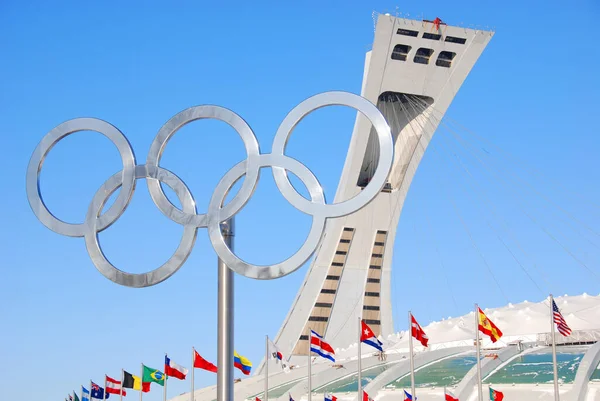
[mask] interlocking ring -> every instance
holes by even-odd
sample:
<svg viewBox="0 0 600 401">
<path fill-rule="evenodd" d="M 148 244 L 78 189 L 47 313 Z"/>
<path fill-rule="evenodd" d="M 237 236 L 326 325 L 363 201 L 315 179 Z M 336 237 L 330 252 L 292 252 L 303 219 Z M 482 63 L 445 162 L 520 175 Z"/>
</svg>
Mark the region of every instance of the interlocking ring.
<svg viewBox="0 0 600 401">
<path fill-rule="evenodd" d="M 48 133 L 37 146 L 31 158 L 27 171 L 27 196 L 33 212 L 44 225 L 59 234 L 76 237 L 84 237 L 88 252 L 96 268 L 111 281 L 128 287 L 148 287 L 164 281 L 176 272 L 189 256 L 194 244 L 198 228 L 206 227 L 214 250 L 230 269 L 249 278 L 262 279 L 274 279 L 294 272 L 312 256 L 322 238 L 327 219 L 349 215 L 361 209 L 374 199 L 384 186 L 392 167 L 394 150 L 390 128 L 379 110 L 365 98 L 346 92 L 325 92 L 306 99 L 293 109 L 285 118 L 277 130 L 271 153 L 261 155 L 257 140 L 250 126 L 238 115 L 232 111 L 218 106 L 208 105 L 192 107 L 175 115 L 160 129 L 151 146 L 145 165 L 136 165 L 134 153 L 127 139 L 117 128 L 101 120 L 90 118 L 77 118 L 61 124 Z M 371 123 L 375 129 L 380 147 L 379 158 L 375 173 L 368 185 L 353 198 L 339 203 L 327 204 L 319 181 L 305 165 L 284 154 L 289 136 L 300 121 L 313 111 L 331 105 L 349 106 L 362 113 Z M 95 194 L 90 204 L 83 224 L 69 224 L 52 215 L 44 203 L 39 188 L 39 177 L 44 159 L 52 147 L 69 134 L 85 130 L 95 131 L 104 135 L 117 146 L 123 162 L 123 169 L 108 179 Z M 277 187 L 285 198 L 297 209 L 311 216 L 313 220 L 308 237 L 296 253 L 284 261 L 270 266 L 253 265 L 241 259 L 226 245 L 221 230 L 221 223 L 236 215 L 249 201 L 257 185 L 261 168 L 271 167 Z M 230 169 L 219 182 L 210 200 L 207 212 L 198 215 L 193 196 L 183 181 L 172 172 L 159 166 L 162 154 L 169 140 L 184 125 L 199 119 L 215 119 L 227 123 L 239 134 L 245 145 L 247 158 Z M 107 228 L 117 220 L 129 205 L 137 179 L 145 178 L 153 201 L 165 216 L 184 227 L 184 231 L 179 247 L 167 262 L 155 270 L 140 274 L 123 272 L 111 264 L 103 253 L 98 240 L 98 233 Z M 300 195 L 291 184 L 288 177 L 288 171 L 297 176 L 309 191 L 310 200 Z M 180 210 L 170 202 L 161 187 L 161 181 L 174 190 L 183 206 Z M 227 195 L 235 183 L 244 176 L 244 181 L 240 189 L 230 202 L 224 204 Z M 120 186 L 121 190 L 115 202 L 104 214 L 100 214 L 107 200 Z"/>
</svg>

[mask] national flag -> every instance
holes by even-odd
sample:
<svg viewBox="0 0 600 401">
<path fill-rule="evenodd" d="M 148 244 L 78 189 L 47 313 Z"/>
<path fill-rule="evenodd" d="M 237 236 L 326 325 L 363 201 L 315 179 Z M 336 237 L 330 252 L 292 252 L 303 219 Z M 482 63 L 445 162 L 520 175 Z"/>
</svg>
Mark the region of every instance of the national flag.
<svg viewBox="0 0 600 401">
<path fill-rule="evenodd" d="M 404 389 L 405 397 L 404 401 L 412 401 L 413 399 L 413 396 L 405 390 Z M 416 400 L 419 397 L 415 397 L 414 399 Z"/>
<path fill-rule="evenodd" d="M 255 401 L 262 401 L 259 397 L 255 397 Z"/>
<path fill-rule="evenodd" d="M 504 396 L 502 392 L 495 390 L 493 390 L 490 386 L 489 391 L 490 401 L 502 401 L 504 398 Z"/>
<path fill-rule="evenodd" d="M 427 347 L 428 342 L 428 338 L 426 334 L 425 333 L 412 314 L 411 315 L 411 335 L 425 347 Z"/>
<path fill-rule="evenodd" d="M 123 379 L 122 388 L 130 388 L 138 391 L 142 390 L 142 392 L 150 392 L 150 382 L 142 382 L 141 378 L 137 376 L 131 374 L 126 371 L 123 371 Z"/>
<path fill-rule="evenodd" d="M 104 400 L 105 393 L 104 392 L 104 388 L 103 388 L 96 384 L 92 382 L 91 385 L 91 393 L 90 395 L 92 400 L 97 399 Z M 106 398 L 109 398 L 110 394 L 106 393 Z"/>
<path fill-rule="evenodd" d="M 487 317 L 482 310 L 478 306 L 478 328 L 483 334 L 488 335 L 494 344 L 503 334 L 497 326 L 490 320 Z"/>
<path fill-rule="evenodd" d="M 74 401 L 80 401 L 79 397 L 78 396 L 74 390 L 73 394 L 74 398 Z"/>
<path fill-rule="evenodd" d="M 446 390 L 445 391 L 445 401 L 459 401 L 459 399 L 455 397 L 450 393 Z"/>
<path fill-rule="evenodd" d="M 334 358 L 335 353 L 332 347 L 328 343 L 324 341 L 322 336 L 315 332 L 316 331 L 311 330 L 311 340 L 310 351 L 319 355 L 334 362 L 335 362 L 335 356 Z"/>
<path fill-rule="evenodd" d="M 172 361 L 165 354 L 165 373 L 167 376 L 176 378 L 184 381 L 188 372 L 188 369 L 184 367 L 179 365 Z"/>
<path fill-rule="evenodd" d="M 217 373 L 217 366 L 209 362 L 200 356 L 197 351 L 194 350 L 194 366 L 192 367 L 202 369 L 212 372 Z"/>
<path fill-rule="evenodd" d="M 566 337 L 571 335 L 572 331 L 566 322 L 558 307 L 553 298 L 552 303 L 554 322 L 555 323 L 560 334 Z"/>
<path fill-rule="evenodd" d="M 369 396 L 367 392 L 363 390 L 363 396 L 362 401 L 373 401 L 371 397 Z"/>
<path fill-rule="evenodd" d="M 373 347 L 377 349 L 382 352 L 383 351 L 381 342 L 375 335 L 371 328 L 366 324 L 364 320 L 361 319 L 361 336 L 360 341 Z"/>
<path fill-rule="evenodd" d="M 336 397 L 329 393 L 325 393 L 324 396 L 324 401 L 337 401 L 337 397 Z"/>
<path fill-rule="evenodd" d="M 73 401 L 73 396 L 69 394 L 68 397 L 69 401 Z"/>
<path fill-rule="evenodd" d="M 90 401 L 90 395 L 89 390 L 88 390 L 82 386 L 82 391 L 81 389 L 82 395 L 82 401 Z"/>
<path fill-rule="evenodd" d="M 165 377 L 164 373 L 156 369 L 151 368 L 144 365 L 143 366 L 143 371 L 142 382 L 154 382 L 164 387 Z"/>
<path fill-rule="evenodd" d="M 250 374 L 252 366 L 252 362 L 248 359 L 246 357 L 239 355 L 234 349 L 234 367 L 235 367 L 242 371 L 243 374 L 248 375 Z"/>
<path fill-rule="evenodd" d="M 105 377 L 106 383 L 106 392 L 112 394 L 119 394 L 123 393 L 123 396 L 127 396 L 125 390 L 122 390 L 121 385 L 121 381 L 118 381 L 106 375 Z"/>
<path fill-rule="evenodd" d="M 281 366 L 284 372 L 287 373 L 290 371 L 288 363 L 284 360 L 283 355 L 278 347 L 270 340 L 268 340 L 268 351 L 271 358 L 275 359 L 275 360 L 278 365 L 281 361 Z"/>
<path fill-rule="evenodd" d="M 289 401 L 294 401 L 290 393 L 288 393 L 289 397 Z"/>
</svg>

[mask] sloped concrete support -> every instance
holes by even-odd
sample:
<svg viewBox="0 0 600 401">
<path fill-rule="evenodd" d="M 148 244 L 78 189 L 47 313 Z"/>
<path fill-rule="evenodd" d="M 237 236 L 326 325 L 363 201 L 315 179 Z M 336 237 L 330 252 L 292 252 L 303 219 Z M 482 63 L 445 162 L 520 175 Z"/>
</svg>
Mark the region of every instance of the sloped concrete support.
<svg viewBox="0 0 600 401">
<path fill-rule="evenodd" d="M 579 365 L 573 385 L 573 386 L 567 396 L 567 401 L 586 401 L 587 397 L 588 384 L 592 375 L 600 363 L 600 342 L 598 342 L 587 351 Z"/>
<path fill-rule="evenodd" d="M 496 352 L 499 357 L 494 359 L 490 358 L 483 358 L 481 362 L 481 374 L 482 380 L 497 368 L 514 356 L 520 353 L 521 349 L 517 346 L 509 346 Z M 458 385 L 454 395 L 460 399 L 468 399 L 477 384 L 477 366 L 474 366 L 465 376 Z"/>
<path fill-rule="evenodd" d="M 395 365 L 373 379 L 364 389 L 373 399 L 376 396 L 378 391 L 391 382 L 410 373 L 410 365 L 408 357 L 396 363 Z M 424 352 L 417 354 L 414 359 L 415 366 L 415 370 L 421 367 L 436 361 L 442 359 L 455 355 L 474 350 L 474 347 L 458 347 L 454 348 L 440 349 L 434 351 Z M 362 397 L 359 399 L 358 393 L 355 399 L 357 401 L 361 401 Z"/>
</svg>

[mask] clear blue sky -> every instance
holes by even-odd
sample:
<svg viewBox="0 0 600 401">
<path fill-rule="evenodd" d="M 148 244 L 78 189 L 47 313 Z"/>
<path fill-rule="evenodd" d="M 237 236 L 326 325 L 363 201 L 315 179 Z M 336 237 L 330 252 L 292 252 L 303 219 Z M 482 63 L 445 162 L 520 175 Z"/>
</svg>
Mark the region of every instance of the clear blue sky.
<svg viewBox="0 0 600 401">
<path fill-rule="evenodd" d="M 600 142 L 597 122 L 600 56 L 597 37 L 600 6 L 593 1 L 524 1 L 295 2 L 278 5 L 259 2 L 162 2 L 25 2 L 8 0 L 0 3 L 0 102 L 3 149 L 0 168 L 3 172 L 0 239 L 2 255 L 0 356 L 4 359 L 0 387 L 3 399 L 59 400 L 91 379 L 101 382 L 105 373 L 118 377 L 121 368 L 137 373 L 141 362 L 161 368 L 165 351 L 178 363 L 189 366 L 191 345 L 212 361 L 216 355 L 216 259 L 202 229 L 191 257 L 177 274 L 159 286 L 139 290 L 117 286 L 100 275 L 89 260 L 83 240 L 59 236 L 40 225 L 28 206 L 25 190 L 25 170 L 32 151 L 46 132 L 66 119 L 83 116 L 99 117 L 116 125 L 128 136 L 141 164 L 159 127 L 176 112 L 193 105 L 211 103 L 230 107 L 251 123 L 264 151 L 268 151 L 277 126 L 290 109 L 309 95 L 334 88 L 359 93 L 365 56 L 373 40 L 372 11 L 409 13 L 411 17 L 442 18 L 450 24 L 493 26 L 497 32 L 448 111 L 450 117 L 541 171 L 543 176 L 561 184 L 560 188 L 532 175 L 462 130 L 462 134 L 495 169 L 522 177 L 585 223 L 576 222 L 524 188 L 505 185 L 485 175 L 483 167 L 447 131 L 437 133 L 415 178 L 399 227 L 394 260 L 393 302 L 396 330 L 405 328 L 404 314 L 410 307 L 423 323 L 469 312 L 474 301 L 489 307 L 543 298 L 548 290 L 558 294 L 598 293 L 598 280 L 525 216 L 516 205 L 520 202 L 587 267 L 600 274 L 599 236 L 600 222 L 597 157 Z M 64 220 L 81 223 L 96 188 L 121 168 L 117 150 L 101 135 L 76 134 L 54 147 L 43 167 L 41 190 L 50 209 Z M 267 170 L 254 197 L 238 217 L 236 249 L 243 258 L 256 263 L 276 262 L 290 255 L 304 239 L 311 221 L 280 197 Z M 120 268 L 138 273 L 157 267 L 172 254 L 183 229 L 165 218 L 151 202 L 144 182 L 139 182 L 131 205 L 119 221 L 99 236 L 108 257 Z M 182 129 L 169 144 L 162 163 L 189 184 L 201 210 L 205 210 L 212 190 L 226 170 L 245 157 L 241 143 L 232 131 L 217 123 L 201 122 Z M 264 334 L 275 335 L 306 273 L 306 268 L 278 281 L 262 282 L 236 277 L 235 348 L 258 365 L 263 352 Z M 309 166 L 323 184 L 329 200 L 333 199 L 355 116 L 346 109 L 321 110 L 302 123 L 290 142 L 289 153 Z M 530 281 L 486 224 L 488 217 L 494 225 L 506 222 L 530 257 L 518 256 L 534 280 Z M 476 179 L 497 206 L 500 220 L 486 210 L 472 185 Z M 503 291 L 499 291 L 460 222 L 464 220 Z M 215 383 L 216 376 L 198 370 L 196 387 Z M 188 390 L 190 384 L 171 381 L 170 397 Z M 454 148 L 476 178 L 471 179 L 454 160 Z M 163 395 L 156 389 L 143 399 L 159 401 Z"/>
</svg>

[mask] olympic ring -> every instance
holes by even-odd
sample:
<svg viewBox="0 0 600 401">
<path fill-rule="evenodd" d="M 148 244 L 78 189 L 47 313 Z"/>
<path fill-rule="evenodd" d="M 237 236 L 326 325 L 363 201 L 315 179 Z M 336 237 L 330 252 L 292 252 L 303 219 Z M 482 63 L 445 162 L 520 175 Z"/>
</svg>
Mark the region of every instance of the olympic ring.
<svg viewBox="0 0 600 401">
<path fill-rule="evenodd" d="M 92 118 L 77 118 L 58 125 L 43 138 L 35 149 L 28 166 L 26 187 L 29 203 L 35 215 L 46 227 L 59 234 L 75 237 L 84 237 L 87 250 L 96 268 L 111 281 L 128 287 L 148 287 L 168 279 L 185 263 L 194 245 L 198 228 L 207 228 L 211 243 L 218 256 L 230 269 L 249 278 L 262 279 L 273 279 L 292 273 L 305 263 L 316 250 L 324 232 L 326 220 L 352 214 L 370 203 L 383 188 L 392 167 L 394 149 L 390 128 L 379 110 L 364 97 L 345 92 L 325 92 L 306 99 L 288 113 L 276 132 L 271 154 L 261 154 L 257 140 L 249 125 L 233 111 L 218 106 L 208 105 L 192 107 L 177 114 L 162 126 L 152 143 L 145 165 L 137 165 L 134 153 L 126 137 L 115 127 L 104 121 Z M 298 123 L 314 110 L 331 105 L 347 106 L 357 110 L 370 121 L 377 135 L 380 151 L 375 173 L 368 185 L 355 197 L 339 203 L 327 204 L 319 181 L 305 165 L 285 154 L 285 148 L 290 135 Z M 52 215 L 44 203 L 39 188 L 39 175 L 45 158 L 53 146 L 66 136 L 84 130 L 96 131 L 104 135 L 116 145 L 123 161 L 123 169 L 108 179 L 95 194 L 90 204 L 83 224 L 73 224 L 65 222 Z M 271 167 L 276 184 L 283 196 L 297 209 L 313 217 L 313 221 L 308 237 L 296 253 L 284 261 L 270 266 L 258 266 L 243 261 L 225 244 L 220 224 L 231 218 L 243 208 L 252 196 L 258 182 L 261 168 Z M 245 145 L 247 157 L 227 172 L 214 189 L 206 214 L 198 214 L 193 196 L 183 181 L 173 173 L 159 166 L 160 159 L 168 141 L 184 125 L 199 119 L 216 119 L 227 123 L 239 134 Z M 122 214 L 130 203 L 137 179 L 145 178 L 153 201 L 165 216 L 184 227 L 183 235 L 177 250 L 167 262 L 155 270 L 140 274 L 127 273 L 114 267 L 104 255 L 98 240 L 98 233 L 112 225 Z M 309 191 L 310 201 L 295 190 L 288 179 L 288 171 L 297 176 Z M 182 210 L 174 206 L 162 191 L 161 182 L 172 188 L 181 202 Z M 241 177 L 245 177 L 240 189 L 230 202 L 222 204 L 233 186 Z M 121 190 L 114 203 L 104 214 L 100 214 L 107 200 L 120 186 Z"/>
</svg>

